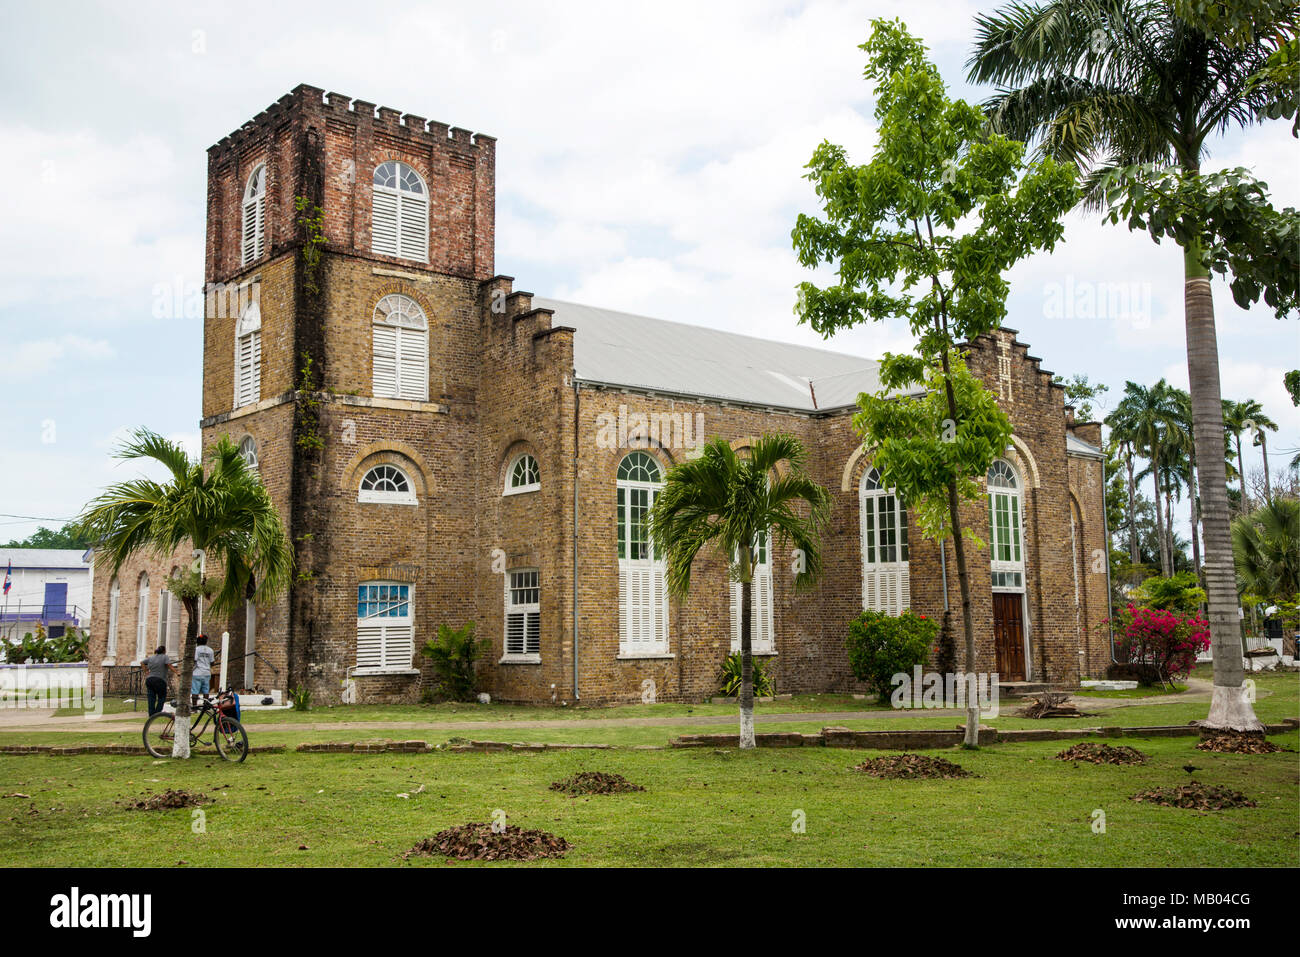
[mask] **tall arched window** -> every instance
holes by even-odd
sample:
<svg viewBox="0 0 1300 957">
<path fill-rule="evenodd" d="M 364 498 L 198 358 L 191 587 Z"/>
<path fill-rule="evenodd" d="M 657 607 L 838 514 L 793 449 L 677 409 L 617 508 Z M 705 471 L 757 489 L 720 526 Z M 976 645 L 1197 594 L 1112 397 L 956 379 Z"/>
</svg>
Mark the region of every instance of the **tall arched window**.
<svg viewBox="0 0 1300 957">
<path fill-rule="evenodd" d="M 239 446 L 239 453 L 248 468 L 253 471 L 257 471 L 259 462 L 256 442 L 251 435 L 244 437 Z"/>
<path fill-rule="evenodd" d="M 234 405 L 235 409 L 260 402 L 260 364 L 261 352 L 260 337 L 261 319 L 259 302 L 253 301 L 246 306 L 236 326 L 236 339 Z"/>
<path fill-rule="evenodd" d="M 358 497 L 359 502 L 395 504 L 418 504 L 414 488 L 407 474 L 396 465 L 382 464 L 371 468 L 366 472 L 361 480 Z"/>
<path fill-rule="evenodd" d="M 751 651 L 757 654 L 775 653 L 774 637 L 773 588 L 771 553 L 768 533 L 764 532 L 757 536 L 754 547 L 756 560 L 752 578 L 751 601 Z M 737 580 L 731 580 L 730 585 L 731 651 L 740 652 L 741 644 L 742 583 Z"/>
<path fill-rule="evenodd" d="M 427 187 L 420 175 L 409 165 L 395 161 L 388 161 L 378 166 L 374 172 L 372 188 L 372 251 L 378 254 L 428 262 L 429 205 Z"/>
<path fill-rule="evenodd" d="M 634 656 L 668 653 L 668 606 L 665 563 L 660 549 L 650 538 L 647 525 L 648 514 L 662 486 L 662 470 L 654 457 L 643 451 L 632 451 L 621 460 L 617 473 L 617 542 L 619 585 L 619 630 L 621 655 Z"/>
<path fill-rule="evenodd" d="M 148 574 L 142 572 L 138 580 L 137 601 L 137 616 L 135 660 L 142 660 L 148 653 L 147 643 L 148 635 L 148 621 L 149 599 L 150 595 Z"/>
<path fill-rule="evenodd" d="M 115 660 L 117 650 L 120 598 L 120 585 L 118 577 L 114 576 L 111 581 L 110 590 L 108 628 L 106 647 L 106 659 Z"/>
<path fill-rule="evenodd" d="M 988 471 L 987 480 L 989 498 L 990 554 L 993 589 L 998 590 L 1023 591 L 1024 586 L 1024 559 L 1022 545 L 1022 509 L 1020 480 L 1014 468 L 1006 461 L 996 460 Z"/>
<path fill-rule="evenodd" d="M 264 251 L 265 217 L 266 164 L 259 164 L 249 176 L 244 193 L 242 206 L 243 212 L 241 265 L 246 266 L 261 257 Z"/>
<path fill-rule="evenodd" d="M 878 471 L 872 468 L 865 473 L 860 484 L 860 526 L 863 570 L 862 603 L 864 609 L 898 614 L 910 606 L 910 587 L 908 545 L 908 524 L 906 508 L 893 490 L 884 488 Z"/>
<path fill-rule="evenodd" d="M 382 298 L 376 305 L 373 322 L 373 396 L 426 401 L 428 396 L 428 323 L 424 312 L 414 300 L 399 294 L 390 294 Z"/>
</svg>

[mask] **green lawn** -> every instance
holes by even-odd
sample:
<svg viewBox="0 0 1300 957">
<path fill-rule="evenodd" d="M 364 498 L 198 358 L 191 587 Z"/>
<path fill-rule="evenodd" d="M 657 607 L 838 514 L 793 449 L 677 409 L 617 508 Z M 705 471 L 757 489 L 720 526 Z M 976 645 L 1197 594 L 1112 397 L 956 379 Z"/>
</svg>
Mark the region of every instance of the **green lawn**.
<svg viewBox="0 0 1300 957">
<path fill-rule="evenodd" d="M 901 865 L 1296 866 L 1297 767 L 1294 753 L 1254 757 L 1196 752 L 1193 738 L 1131 741 L 1153 757 L 1146 767 L 1074 765 L 1054 760 L 1060 741 L 940 752 L 980 776 L 956 781 L 883 781 L 859 775 L 849 766 L 874 753 L 821 748 L 754 751 L 657 751 L 340 755 L 253 755 L 244 765 L 229 765 L 208 756 L 177 763 L 118 757 L 0 757 L 0 860 L 15 865 L 383 865 L 424 866 L 444 863 L 439 859 L 402 862 L 399 855 L 418 840 L 452 824 L 490 820 L 494 809 L 504 810 L 511 823 L 553 831 L 575 844 L 565 860 L 526 865 Z M 1206 814 L 1134 803 L 1129 795 L 1147 787 L 1185 783 L 1189 761 L 1197 767 L 1196 780 L 1240 788 L 1261 806 Z M 548 790 L 548 784 L 581 769 L 617 772 L 648 788 L 644 793 L 572 799 Z M 139 812 L 119 805 L 174 785 L 219 796 L 205 812 L 206 833 L 194 834 L 190 810 Z M 1091 830 L 1095 809 L 1105 811 L 1106 833 Z M 806 834 L 791 833 L 796 811 L 806 817 Z M 1292 733 L 1273 739 L 1294 749 L 1300 735 Z"/>
</svg>

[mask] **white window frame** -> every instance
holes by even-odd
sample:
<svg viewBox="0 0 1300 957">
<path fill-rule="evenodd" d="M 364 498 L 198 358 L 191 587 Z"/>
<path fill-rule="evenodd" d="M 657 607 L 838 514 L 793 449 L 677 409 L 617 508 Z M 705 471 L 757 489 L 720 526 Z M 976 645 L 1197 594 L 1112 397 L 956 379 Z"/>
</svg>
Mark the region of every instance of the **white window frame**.
<svg viewBox="0 0 1300 957">
<path fill-rule="evenodd" d="M 394 293 L 382 297 L 376 305 L 372 323 L 372 391 L 375 397 L 427 401 L 429 372 L 429 323 L 423 310 L 417 302 L 408 296 Z"/>
<path fill-rule="evenodd" d="M 499 663 L 541 663 L 540 644 L 540 572 L 538 568 L 509 569 L 505 577 L 505 614 L 503 644 L 503 655 Z M 516 648 L 512 650 L 512 637 Z"/>
<path fill-rule="evenodd" d="M 248 468 L 255 473 L 258 472 L 259 464 L 258 453 L 256 441 L 251 435 L 246 435 L 241 441 L 239 447 L 239 453 Z"/>
<path fill-rule="evenodd" d="M 357 632 L 356 666 L 353 675 L 419 673 L 412 665 L 415 652 L 414 635 L 414 608 L 415 588 L 411 583 L 388 580 L 370 580 L 358 583 L 357 598 Z M 362 588 L 405 589 L 404 596 L 371 598 L 368 592 L 363 599 Z M 381 613 L 369 612 L 363 616 L 361 605 L 383 603 L 388 607 Z M 402 610 L 403 614 L 387 614 L 390 609 Z"/>
<path fill-rule="evenodd" d="M 868 467 L 859 483 L 859 522 L 862 574 L 862 605 L 863 609 L 897 615 L 910 607 L 910 575 L 907 510 L 893 488 L 884 489 L 878 470 Z"/>
<path fill-rule="evenodd" d="M 535 456 L 530 453 L 522 453 L 513 458 L 506 474 L 506 486 L 502 495 L 510 495 L 521 494 L 541 490 L 540 469 Z M 525 477 L 530 470 L 534 480 L 518 485 L 514 484 L 517 469 L 525 468 Z M 531 470 L 526 464 L 531 461 Z"/>
<path fill-rule="evenodd" d="M 617 493 L 616 514 L 622 539 L 617 541 L 619 596 L 619 658 L 665 657 L 670 655 L 669 624 L 669 608 L 666 581 L 666 562 L 647 533 L 642 531 L 632 516 L 647 514 L 663 487 L 663 466 L 648 452 L 638 450 L 627 453 L 619 463 L 616 482 Z M 623 477 L 624 467 L 635 456 L 644 456 L 653 466 L 654 479 Z M 641 553 L 641 557 L 631 557 L 634 552 Z"/>
<path fill-rule="evenodd" d="M 141 573 L 137 587 L 137 616 L 136 639 L 136 654 L 133 663 L 137 663 L 145 657 L 147 652 L 148 618 L 150 591 L 149 579 L 147 573 Z"/>
<path fill-rule="evenodd" d="M 249 265 L 262 257 L 265 250 L 265 204 L 267 168 L 265 163 L 259 163 L 252 171 L 247 179 L 242 204 L 243 216 L 241 234 L 241 267 Z"/>
<path fill-rule="evenodd" d="M 247 305 L 236 325 L 234 372 L 234 409 L 256 404 L 260 399 L 261 320 L 259 302 L 255 300 Z"/>
<path fill-rule="evenodd" d="M 992 589 L 998 592 L 1022 593 L 1026 592 L 1023 482 L 1015 466 L 1003 459 L 996 459 L 986 475 L 989 515 L 989 548 Z M 1008 521 L 1003 527 L 997 524 L 998 514 L 1005 514 L 1010 519 L 1014 512 L 1014 522 Z M 999 531 L 1001 527 L 1010 537 L 1005 541 Z M 1008 558 L 999 558 L 1005 547 Z"/>
<path fill-rule="evenodd" d="M 120 597 L 120 583 L 117 575 L 112 578 L 110 585 L 108 629 L 104 664 L 115 662 L 117 652 L 119 621 Z"/>
<path fill-rule="evenodd" d="M 369 467 L 363 474 L 358 489 L 358 503 L 410 505 L 418 505 L 418 500 L 414 485 L 408 472 L 397 464 L 382 462 Z M 380 480 L 377 474 L 385 470 L 396 474 L 406 485 L 406 490 L 384 490 L 365 487 L 369 479 L 373 476 Z M 383 480 L 393 482 L 393 475 L 383 475 Z"/>
<path fill-rule="evenodd" d="M 751 653 L 761 655 L 776 654 L 774 635 L 774 601 L 771 553 L 771 534 L 767 532 L 760 535 L 754 546 L 757 556 L 752 576 L 751 603 Z M 737 654 L 741 649 L 741 620 L 743 585 L 739 580 L 733 577 L 730 582 L 731 651 Z"/>
<path fill-rule="evenodd" d="M 371 225 L 372 253 L 411 260 L 428 263 L 430 207 L 428 185 L 420 173 L 407 163 L 391 160 L 377 165 L 372 176 L 372 220 Z M 394 185 L 383 185 L 391 174 Z"/>
</svg>

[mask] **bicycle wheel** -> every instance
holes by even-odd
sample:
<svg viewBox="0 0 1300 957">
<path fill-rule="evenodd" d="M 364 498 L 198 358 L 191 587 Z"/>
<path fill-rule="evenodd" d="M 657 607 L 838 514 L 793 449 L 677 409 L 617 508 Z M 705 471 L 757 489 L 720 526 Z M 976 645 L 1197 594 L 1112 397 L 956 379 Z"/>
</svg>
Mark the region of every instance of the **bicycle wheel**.
<svg viewBox="0 0 1300 957">
<path fill-rule="evenodd" d="M 143 737 L 145 748 L 150 755 L 156 758 L 162 758 L 171 757 L 175 738 L 174 729 L 174 715 L 166 713 L 158 713 L 148 718 L 143 727 Z"/>
<path fill-rule="evenodd" d="M 244 761 L 247 756 L 249 747 L 247 734 L 241 724 L 233 719 L 219 718 L 216 723 L 213 730 L 213 739 L 218 752 L 225 760 L 238 763 Z"/>
</svg>

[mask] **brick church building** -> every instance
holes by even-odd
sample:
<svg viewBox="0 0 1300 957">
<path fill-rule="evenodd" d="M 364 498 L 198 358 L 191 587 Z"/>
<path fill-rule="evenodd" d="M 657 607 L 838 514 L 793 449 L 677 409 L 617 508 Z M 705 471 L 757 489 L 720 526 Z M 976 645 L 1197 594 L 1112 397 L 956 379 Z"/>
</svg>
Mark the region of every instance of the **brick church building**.
<svg viewBox="0 0 1300 957">
<path fill-rule="evenodd" d="M 943 620 L 960 647 L 960 605 L 953 552 L 921 537 L 902 503 L 880 484 L 851 424 L 858 393 L 876 388 L 876 363 L 867 359 L 537 297 L 494 272 L 495 139 L 303 85 L 208 150 L 202 434 L 205 447 L 227 434 L 257 468 L 288 527 L 297 557 L 293 586 L 280 601 L 219 622 L 205 617 L 206 633 L 231 633 L 231 684 L 264 690 L 306 686 L 320 702 L 415 701 L 429 678 L 420 648 L 441 626 L 474 622 L 491 649 L 479 664 L 483 688 L 499 700 L 544 703 L 638 701 L 651 680 L 658 700 L 700 700 L 716 691 L 721 662 L 737 642 L 738 597 L 720 558 L 702 557 L 685 603 L 667 598 L 663 563 L 639 522 L 671 466 L 715 435 L 741 448 L 762 432 L 789 431 L 808 448 L 810 474 L 833 493 L 833 512 L 824 533 L 825 571 L 816 589 L 795 595 L 790 557 L 765 547 L 754 593 L 756 653 L 768 657 L 780 692 L 852 691 L 845 646 L 848 621 L 863 608 L 911 609 Z M 969 365 L 996 394 L 1015 425 L 1013 443 L 988 474 L 988 507 L 971 506 L 966 524 L 991 547 L 970 552 L 980 670 L 1015 679 L 1070 683 L 1105 670 L 1107 591 L 1100 426 L 1074 422 L 1061 390 L 1010 328 L 969 344 Z M 190 560 L 182 554 L 132 560 L 115 575 L 96 575 L 91 668 L 128 669 L 160 642 L 179 649 L 183 615 L 166 591 L 168 574 Z"/>
</svg>

